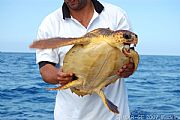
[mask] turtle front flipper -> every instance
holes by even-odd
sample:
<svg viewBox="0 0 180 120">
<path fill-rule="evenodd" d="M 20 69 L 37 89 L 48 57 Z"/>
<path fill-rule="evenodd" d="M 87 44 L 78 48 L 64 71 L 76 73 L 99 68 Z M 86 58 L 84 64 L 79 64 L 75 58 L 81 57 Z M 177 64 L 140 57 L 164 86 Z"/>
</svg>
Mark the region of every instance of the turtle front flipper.
<svg viewBox="0 0 180 120">
<path fill-rule="evenodd" d="M 83 37 L 77 38 L 63 38 L 58 37 L 54 38 L 50 38 L 46 39 L 36 40 L 29 46 L 30 48 L 43 49 L 57 48 L 59 47 L 75 44 L 85 44 L 89 43 L 89 40 L 91 40 L 87 38 L 85 39 L 81 38 Z"/>
<path fill-rule="evenodd" d="M 118 107 L 115 105 L 110 101 L 106 98 L 102 90 L 96 92 L 101 98 L 104 104 L 110 111 L 114 113 L 119 114 Z"/>
<path fill-rule="evenodd" d="M 128 57 L 133 59 L 132 60 L 134 64 L 134 72 L 137 68 L 139 63 L 139 56 L 137 52 L 131 49 L 130 50 L 128 53 L 126 50 L 123 50 L 124 54 Z"/>
<path fill-rule="evenodd" d="M 54 88 L 48 88 L 48 90 L 60 90 L 67 89 L 71 87 L 75 87 L 81 85 L 82 85 L 82 81 L 80 80 L 75 80 L 73 81 L 68 83 L 64 85 Z"/>
</svg>

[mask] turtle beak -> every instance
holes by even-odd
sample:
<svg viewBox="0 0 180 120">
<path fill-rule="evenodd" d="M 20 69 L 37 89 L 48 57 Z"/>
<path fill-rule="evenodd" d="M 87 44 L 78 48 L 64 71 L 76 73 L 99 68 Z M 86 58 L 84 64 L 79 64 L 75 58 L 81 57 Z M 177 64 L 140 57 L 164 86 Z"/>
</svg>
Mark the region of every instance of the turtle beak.
<svg viewBox="0 0 180 120">
<path fill-rule="evenodd" d="M 116 38 L 120 41 L 117 41 L 121 43 L 119 47 L 118 45 L 118 47 L 121 51 L 123 47 L 123 50 L 125 47 L 126 51 L 128 51 L 131 49 L 129 48 L 134 49 L 134 47 L 136 47 L 137 42 L 138 44 L 138 36 L 134 33 L 130 31 L 126 30 L 118 30 L 116 31 L 115 32 L 115 36 L 119 36 Z"/>
<path fill-rule="evenodd" d="M 133 47 L 131 48 L 136 47 L 136 45 L 138 42 L 138 36 L 136 34 L 129 31 L 125 31 L 127 32 L 123 33 L 123 38 L 126 40 L 124 42 L 125 48 L 130 48 Z"/>
</svg>

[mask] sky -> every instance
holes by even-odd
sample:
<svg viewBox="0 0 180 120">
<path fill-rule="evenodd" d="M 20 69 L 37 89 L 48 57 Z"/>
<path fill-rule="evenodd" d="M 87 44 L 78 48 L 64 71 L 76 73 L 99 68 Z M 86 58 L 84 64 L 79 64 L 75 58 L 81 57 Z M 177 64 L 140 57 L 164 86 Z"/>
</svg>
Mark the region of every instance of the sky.
<svg viewBox="0 0 180 120">
<path fill-rule="evenodd" d="M 137 34 L 139 38 L 139 42 L 136 49 L 140 55 L 172 55 L 180 56 L 180 0 L 103 0 L 116 5 L 120 7 L 126 11 L 132 25 L 133 31 Z M 0 51 L 5 52 L 36 52 L 33 50 L 28 48 L 28 47 L 36 37 L 38 28 L 45 16 L 62 6 L 63 0 L 0 0 Z"/>
</svg>

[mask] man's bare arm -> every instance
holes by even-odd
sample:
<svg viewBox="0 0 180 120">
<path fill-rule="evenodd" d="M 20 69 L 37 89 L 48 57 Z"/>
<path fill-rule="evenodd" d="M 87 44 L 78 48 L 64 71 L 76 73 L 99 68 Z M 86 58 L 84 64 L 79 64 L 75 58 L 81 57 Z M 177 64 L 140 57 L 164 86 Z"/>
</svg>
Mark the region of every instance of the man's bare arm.
<svg viewBox="0 0 180 120">
<path fill-rule="evenodd" d="M 58 84 L 60 83 L 62 85 L 66 84 L 71 81 L 72 81 L 72 78 L 73 74 L 71 73 L 64 73 L 62 69 L 59 69 L 54 66 L 50 64 L 46 64 L 46 65 L 40 68 L 40 72 L 43 79 L 46 83 L 54 84 Z"/>
</svg>

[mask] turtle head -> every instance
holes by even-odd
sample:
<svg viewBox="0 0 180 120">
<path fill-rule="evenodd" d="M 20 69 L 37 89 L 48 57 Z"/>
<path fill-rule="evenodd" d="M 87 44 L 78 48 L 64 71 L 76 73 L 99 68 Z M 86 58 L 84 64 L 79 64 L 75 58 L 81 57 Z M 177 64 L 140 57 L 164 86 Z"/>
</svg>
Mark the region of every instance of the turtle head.
<svg viewBox="0 0 180 120">
<path fill-rule="evenodd" d="M 113 37 L 115 42 L 115 44 L 114 44 L 119 50 L 125 54 L 125 56 L 131 58 L 131 60 L 133 61 L 135 68 L 134 66 L 134 71 L 136 70 L 139 62 L 139 57 L 138 53 L 134 50 L 134 48 L 138 42 L 138 36 L 134 33 L 130 31 L 126 30 L 117 30 L 119 31 L 114 31 Z"/>
<path fill-rule="evenodd" d="M 138 36 L 134 33 L 130 31 L 126 30 L 116 30 L 118 31 L 114 31 L 112 35 L 113 39 L 112 44 L 118 48 L 122 51 L 123 48 L 130 49 L 130 47 L 132 47 L 136 46 L 136 45 L 138 42 Z"/>
</svg>

